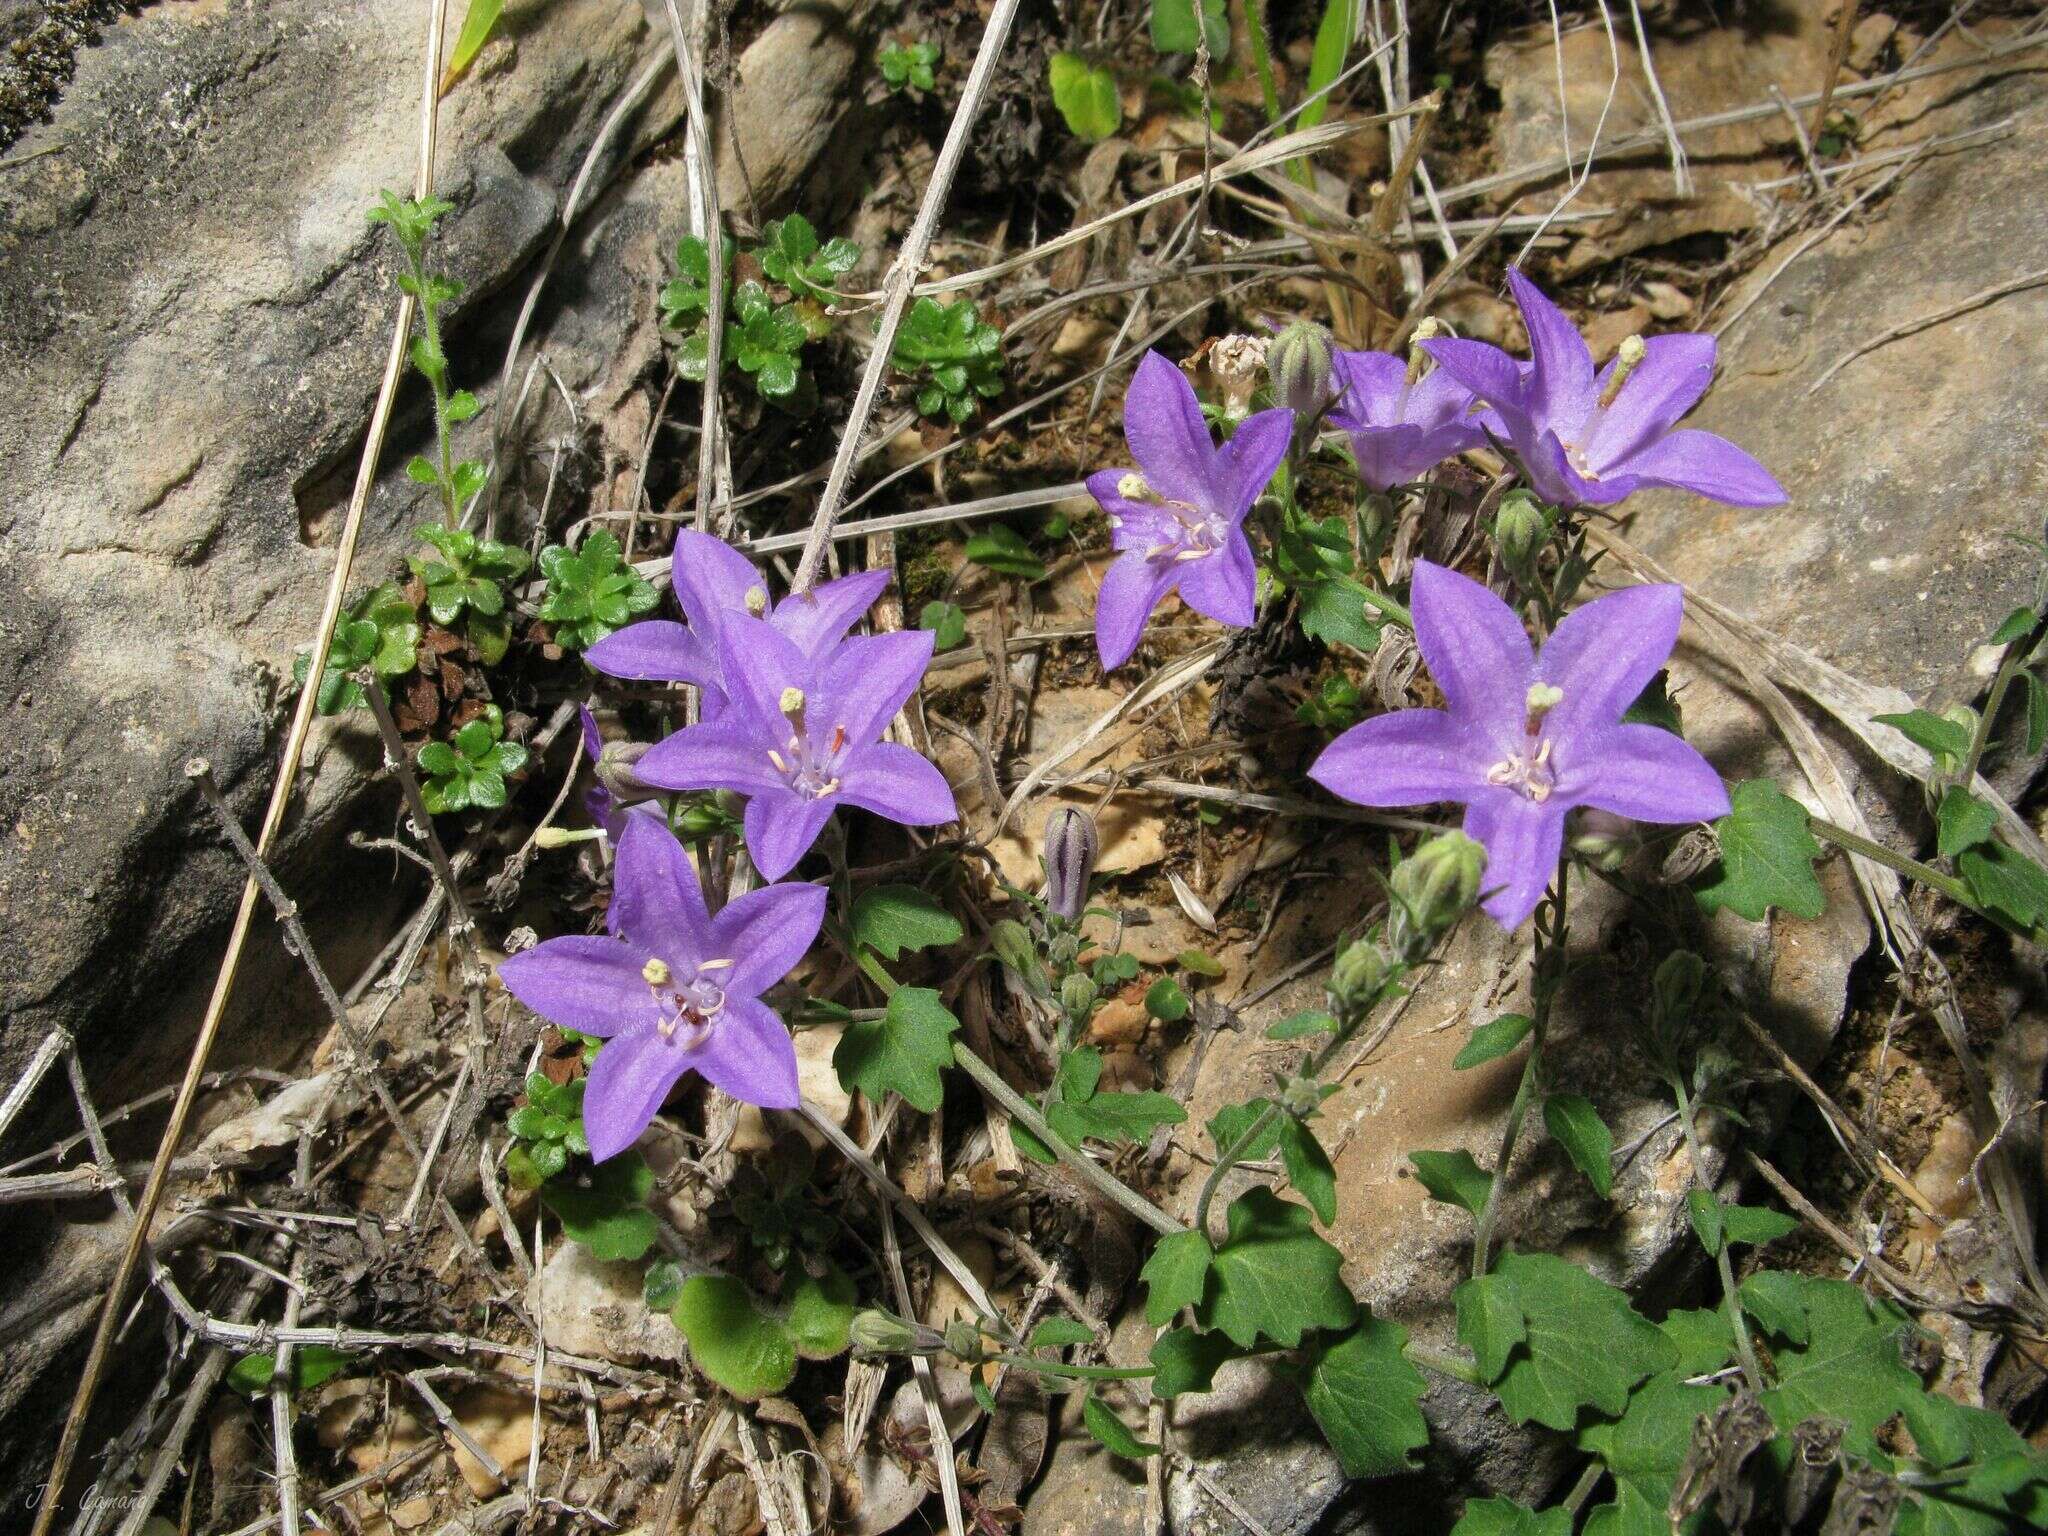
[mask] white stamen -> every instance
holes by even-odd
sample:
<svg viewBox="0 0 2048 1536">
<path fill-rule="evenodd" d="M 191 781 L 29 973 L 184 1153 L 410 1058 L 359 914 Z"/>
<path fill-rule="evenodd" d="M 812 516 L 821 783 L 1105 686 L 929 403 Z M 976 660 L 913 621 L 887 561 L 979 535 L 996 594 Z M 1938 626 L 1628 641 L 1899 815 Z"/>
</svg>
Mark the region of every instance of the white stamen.
<svg viewBox="0 0 2048 1536">
<path fill-rule="evenodd" d="M 698 968 L 701 971 L 710 971 L 727 969 L 733 967 L 737 962 L 731 958 L 722 958 L 701 962 Z"/>
<path fill-rule="evenodd" d="M 1640 335 L 1632 335 L 1623 339 L 1617 350 L 1615 366 L 1598 400 L 1598 408 L 1603 410 L 1611 406 L 1629 377 L 1647 356 L 1646 343 Z"/>
</svg>

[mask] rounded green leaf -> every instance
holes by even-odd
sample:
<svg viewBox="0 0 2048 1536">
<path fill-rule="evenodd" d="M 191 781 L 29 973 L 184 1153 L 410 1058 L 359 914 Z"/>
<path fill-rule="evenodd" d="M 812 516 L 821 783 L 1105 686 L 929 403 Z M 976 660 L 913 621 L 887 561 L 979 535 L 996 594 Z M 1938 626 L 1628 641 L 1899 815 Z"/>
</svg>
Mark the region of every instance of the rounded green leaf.
<svg viewBox="0 0 2048 1536">
<path fill-rule="evenodd" d="M 788 1325 L 760 1310 L 748 1288 L 735 1277 L 697 1274 L 684 1281 L 671 1315 L 689 1344 L 695 1364 L 714 1382 L 745 1402 L 781 1392 L 794 1379 L 797 1357 L 796 1341 Z"/>
</svg>

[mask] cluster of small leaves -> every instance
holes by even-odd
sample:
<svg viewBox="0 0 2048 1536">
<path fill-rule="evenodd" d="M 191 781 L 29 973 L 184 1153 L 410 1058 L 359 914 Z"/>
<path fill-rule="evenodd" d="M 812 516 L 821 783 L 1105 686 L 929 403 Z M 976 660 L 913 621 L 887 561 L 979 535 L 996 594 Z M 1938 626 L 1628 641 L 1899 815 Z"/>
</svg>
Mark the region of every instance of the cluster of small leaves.
<svg viewBox="0 0 2048 1536">
<path fill-rule="evenodd" d="M 778 1303 L 764 1302 L 742 1280 L 728 1275 L 698 1274 L 683 1280 L 672 1306 L 671 1317 L 690 1345 L 693 1359 L 706 1376 L 737 1398 L 750 1402 L 779 1393 L 793 1381 L 799 1360 L 826 1360 L 848 1349 L 857 1293 L 852 1280 L 829 1261 L 821 1261 L 816 1271 L 794 1266 Z"/>
<path fill-rule="evenodd" d="M 821 243 L 813 226 L 799 213 L 766 224 L 757 257 L 767 278 L 788 288 L 795 300 L 821 305 L 839 297 L 838 284 L 859 262 L 862 249 L 854 242 L 841 236 Z"/>
<path fill-rule="evenodd" d="M 1052 1132 L 1075 1148 L 1090 1139 L 1112 1146 L 1145 1142 L 1156 1127 L 1183 1124 L 1187 1113 L 1170 1095 L 1155 1091 L 1102 1091 L 1099 1086 L 1104 1062 L 1100 1050 L 1086 1046 L 1068 1050 L 1061 1059 L 1044 1113 Z M 1055 1162 L 1054 1151 L 1013 1120 L 1012 1133 L 1016 1146 L 1026 1155 L 1046 1165 Z"/>
<path fill-rule="evenodd" d="M 1305 724 L 1330 732 L 1342 731 L 1359 722 L 1368 711 L 1367 702 L 1353 683 L 1341 674 L 1332 674 L 1324 679 L 1318 688 L 1296 708 L 1296 718 Z"/>
<path fill-rule="evenodd" d="M 526 1103 L 514 1110 L 505 1123 L 514 1140 L 503 1161 L 507 1176 L 516 1187 L 537 1190 L 543 1205 L 561 1221 L 565 1234 L 604 1262 L 634 1261 L 646 1255 L 658 1236 L 657 1220 L 646 1204 L 654 1189 L 654 1174 L 637 1151 L 626 1151 L 600 1164 L 591 1164 L 582 1115 L 586 1077 L 559 1084 L 537 1071 L 526 1078 Z M 599 1042 L 587 1041 L 584 1062 L 593 1061 Z"/>
<path fill-rule="evenodd" d="M 828 334 L 831 323 L 825 305 L 837 295 L 838 284 L 860 259 L 860 246 L 842 237 L 821 243 L 813 226 L 799 213 L 767 224 L 761 244 L 749 250 L 770 283 L 781 285 L 790 297 L 782 301 L 760 280 L 733 281 L 741 250 L 730 236 L 722 237 L 722 280 L 727 299 L 722 353 L 753 381 L 758 396 L 800 415 L 816 400 L 816 386 L 802 360 L 805 345 Z M 709 365 L 709 318 L 712 306 L 710 249 L 700 237 L 685 237 L 676 248 L 677 277 L 661 289 L 662 325 L 681 334 L 674 356 L 679 375 L 702 384 Z"/>
<path fill-rule="evenodd" d="M 452 742 L 430 741 L 420 747 L 415 761 L 424 776 L 421 795 L 429 812 L 437 815 L 472 809 L 497 809 L 507 804 L 508 778 L 523 769 L 530 755 L 524 746 L 504 740 L 503 713 L 493 704 L 458 730 Z"/>
<path fill-rule="evenodd" d="M 496 665 L 510 646 L 511 622 L 505 585 L 528 570 L 529 556 L 518 547 L 459 528 L 426 525 L 417 534 L 433 548 L 434 554 L 409 556 L 409 564 L 425 588 L 427 611 L 435 623 L 449 628 L 461 621 L 467 642 L 486 665 Z"/>
<path fill-rule="evenodd" d="M 983 320 L 973 302 L 964 298 L 946 306 L 929 296 L 918 299 L 904 316 L 891 353 L 891 363 L 917 383 L 915 398 L 918 410 L 926 416 L 962 423 L 975 413 L 980 399 L 995 397 L 1002 389 L 1001 334 Z"/>
<path fill-rule="evenodd" d="M 317 713 L 330 716 L 365 706 L 366 700 L 357 675 L 367 667 L 381 680 L 405 675 L 417 666 L 420 631 L 416 606 L 400 587 L 389 582 L 362 596 L 337 626 L 316 697 Z M 310 670 L 311 654 L 301 654 L 294 661 L 293 682 L 303 688 Z"/>
<path fill-rule="evenodd" d="M 778 1144 L 774 1161 L 767 1170 L 745 1169 L 731 1197 L 734 1216 L 746 1230 L 751 1245 L 771 1269 L 782 1271 L 794 1253 L 822 1253 L 836 1231 L 834 1220 L 809 1197 L 814 1162 L 807 1142 L 795 1141 L 786 1146 Z"/>
<path fill-rule="evenodd" d="M 506 1175 L 517 1187 L 536 1189 L 568 1168 L 572 1158 L 590 1155 L 582 1119 L 582 1105 L 586 1079 L 581 1077 L 559 1085 L 544 1074 L 535 1071 L 525 1080 L 527 1102 L 507 1118 L 507 1129 L 515 1139 L 505 1158 Z"/>
<path fill-rule="evenodd" d="M 935 68 L 941 56 L 941 51 L 937 44 L 922 40 L 907 44 L 893 44 L 883 47 L 878 56 L 878 65 L 884 81 L 893 94 L 909 90 L 921 93 L 931 93 L 935 88 Z"/>
<path fill-rule="evenodd" d="M 548 584 L 539 617 L 554 626 L 555 641 L 568 650 L 581 651 L 653 608 L 659 599 L 655 588 L 624 562 L 618 540 L 606 530 L 593 530 L 576 552 L 558 544 L 543 549 L 538 565 Z"/>
<path fill-rule="evenodd" d="M 1317 520 L 1296 512 L 1283 486 L 1283 517 L 1274 545 L 1270 575 L 1295 595 L 1302 632 L 1327 644 L 1343 644 L 1362 652 L 1370 652 L 1378 646 L 1382 625 L 1356 575 L 1358 556 L 1347 519 L 1337 516 Z"/>
</svg>

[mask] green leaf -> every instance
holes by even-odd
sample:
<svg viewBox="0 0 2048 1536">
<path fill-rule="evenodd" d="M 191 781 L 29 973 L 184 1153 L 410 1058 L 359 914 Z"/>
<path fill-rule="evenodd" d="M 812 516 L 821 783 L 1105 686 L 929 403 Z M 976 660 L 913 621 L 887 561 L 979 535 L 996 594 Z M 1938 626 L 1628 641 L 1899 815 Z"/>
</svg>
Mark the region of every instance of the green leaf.
<svg viewBox="0 0 2048 1536">
<path fill-rule="evenodd" d="M 1347 576 L 1329 576 L 1297 584 L 1299 618 L 1303 632 L 1311 638 L 1329 643 L 1343 643 L 1361 652 L 1371 653 L 1378 645 L 1381 626 L 1358 582 Z"/>
<path fill-rule="evenodd" d="M 1054 102 L 1069 128 L 1076 136 L 1091 143 L 1114 134 L 1121 125 L 1122 112 L 1114 74 L 1105 66 L 1097 65 L 1078 55 L 1064 52 L 1055 54 L 1049 62 L 1049 81 Z"/>
<path fill-rule="evenodd" d="M 1719 1256 L 1725 1244 L 1725 1233 L 1722 1215 L 1723 1205 L 1711 1191 L 1694 1189 L 1687 1192 L 1686 1201 L 1689 1220 L 1699 1240 L 1710 1256 Z"/>
<path fill-rule="evenodd" d="M 1148 1014 L 1164 1022 L 1176 1022 L 1186 1017 L 1190 1008 L 1189 1000 L 1177 981 L 1172 976 L 1161 976 L 1148 989 L 1143 1000 Z"/>
<path fill-rule="evenodd" d="M 1057 1102 L 1046 1111 L 1049 1125 L 1061 1138 L 1075 1144 L 1090 1138 L 1112 1143 L 1138 1142 L 1147 1138 L 1158 1126 L 1182 1124 L 1186 1119 L 1185 1109 L 1169 1095 L 1155 1091 L 1098 1093 L 1081 1103 Z"/>
<path fill-rule="evenodd" d="M 1823 850 L 1809 830 L 1807 809 L 1766 780 L 1751 780 L 1734 786 L 1731 813 L 1713 824 L 1721 855 L 1716 875 L 1697 891 L 1698 900 L 1709 911 L 1725 908 L 1751 921 L 1762 921 L 1773 905 L 1799 918 L 1817 918 L 1825 908 L 1825 895 L 1812 866 Z"/>
<path fill-rule="evenodd" d="M 1349 1478 L 1389 1477 L 1415 1467 L 1414 1453 L 1427 1444 L 1430 1432 L 1418 1405 L 1429 1386 L 1403 1353 L 1408 1337 L 1406 1329 L 1365 1312 L 1352 1330 L 1338 1337 L 1318 1339 L 1310 1348 L 1303 1390 L 1307 1405 Z"/>
<path fill-rule="evenodd" d="M 434 777 L 446 777 L 460 772 L 463 766 L 463 758 L 447 742 L 431 741 L 420 746 L 416 755 L 416 762 L 422 771 Z"/>
<path fill-rule="evenodd" d="M 1257 1098 L 1240 1105 L 1225 1105 L 1209 1120 L 1207 1129 L 1219 1155 L 1233 1148 L 1258 1118 L 1274 1107 L 1270 1099 Z M 1272 1155 L 1279 1145 L 1281 1116 L 1275 1115 L 1255 1140 L 1238 1154 L 1240 1161 L 1257 1161 Z"/>
<path fill-rule="evenodd" d="M 643 1303 L 650 1311 L 669 1312 L 680 1298 L 684 1277 L 678 1264 L 674 1259 L 662 1258 L 650 1264 L 643 1277 Z"/>
<path fill-rule="evenodd" d="M 1304 97 L 1313 98 L 1336 80 L 1342 73 L 1355 28 L 1355 0 L 1328 0 L 1314 40 L 1309 71 L 1304 87 Z M 1297 126 L 1302 129 L 1312 128 L 1322 121 L 1331 104 L 1331 96 L 1324 95 L 1307 103 L 1298 113 Z"/>
<path fill-rule="evenodd" d="M 934 648 L 936 652 L 944 652 L 962 644 L 966 636 L 965 614 L 956 604 L 940 601 L 933 601 L 925 604 L 920 612 L 919 627 L 934 633 Z"/>
<path fill-rule="evenodd" d="M 1495 1380 L 1506 1370 L 1512 1350 L 1527 1339 L 1526 1322 L 1518 1290 L 1511 1281 L 1498 1274 L 1486 1274 L 1461 1285 L 1455 1293 L 1458 1340 L 1473 1352 L 1483 1380 Z"/>
<path fill-rule="evenodd" d="M 489 37 L 503 10 L 503 0 L 469 0 L 462 26 L 448 57 L 444 79 L 451 80 L 460 76 L 467 70 Z"/>
<path fill-rule="evenodd" d="M 1590 1516 L 1585 1530 L 1605 1536 L 1669 1536 L 1674 1526 L 1667 1512 L 1673 1485 L 1691 1450 L 1698 1423 L 1725 1402 L 1728 1392 L 1719 1385 L 1691 1386 L 1675 1369 L 1652 1378 L 1630 1396 L 1625 1411 L 1614 1422 L 1590 1424 L 1578 1436 L 1580 1447 L 1599 1456 L 1616 1481 L 1616 1499 Z"/>
<path fill-rule="evenodd" d="M 896 962 L 903 953 L 957 943 L 963 936 L 962 924 L 929 893 L 914 886 L 892 884 L 875 887 L 863 892 L 854 902 L 849 924 L 854 940 L 871 948 L 885 961 Z"/>
<path fill-rule="evenodd" d="M 1227 60 L 1230 44 L 1230 24 L 1225 0 L 1200 0 L 1198 20 L 1196 0 L 1153 0 L 1150 16 L 1150 36 L 1156 50 L 1163 54 L 1193 54 L 1197 52 L 1202 36 L 1206 32 L 1212 68 Z"/>
<path fill-rule="evenodd" d="M 701 1274 L 686 1279 L 673 1309 L 672 1318 L 689 1343 L 695 1363 L 713 1382 L 745 1402 L 782 1392 L 795 1377 L 797 1357 L 796 1339 L 788 1325 L 758 1308 L 751 1292 L 742 1282 L 729 1276 Z"/>
<path fill-rule="evenodd" d="M 1741 1243 L 1751 1245 L 1767 1244 L 1797 1229 L 1797 1218 L 1767 1208 L 1728 1204 L 1720 1201 L 1712 1192 L 1698 1189 L 1687 1192 L 1688 1213 L 1695 1231 L 1710 1256 L 1718 1256 L 1725 1244 Z"/>
<path fill-rule="evenodd" d="M 298 1345 L 293 1351 L 288 1368 L 287 1394 L 296 1396 L 312 1389 L 347 1370 L 357 1359 L 356 1355 L 323 1345 Z M 265 1396 L 271 1391 L 276 1370 L 275 1355 L 269 1351 L 241 1356 L 227 1372 L 227 1381 L 232 1390 L 249 1397 Z"/>
<path fill-rule="evenodd" d="M 1151 1389 L 1153 1397 L 1167 1399 L 1191 1392 L 1206 1392 L 1212 1389 L 1214 1373 L 1225 1363 L 1243 1353 L 1220 1333 L 1189 1328 L 1174 1328 L 1160 1333 L 1150 1353 L 1150 1359 L 1155 1368 Z"/>
<path fill-rule="evenodd" d="M 1574 1427 L 1579 1410 L 1587 1404 L 1612 1417 L 1622 1414 L 1631 1388 L 1650 1375 L 1676 1366 L 1677 1347 L 1654 1325 L 1635 1312 L 1624 1293 L 1554 1255 L 1504 1253 L 1490 1275 L 1466 1282 L 1456 1291 L 1462 1341 L 1480 1351 L 1466 1332 L 1468 1314 L 1484 1316 L 1493 1333 L 1478 1336 L 1489 1346 L 1483 1361 L 1506 1365 L 1501 1373 L 1486 1369 L 1504 1411 L 1515 1424 L 1533 1420 L 1566 1433 Z M 1523 1336 L 1504 1357 L 1497 1345 L 1507 1316 L 1518 1308 Z M 1485 1293 L 1480 1302 L 1466 1302 L 1475 1286 Z"/>
<path fill-rule="evenodd" d="M 1096 1440 L 1115 1455 L 1129 1460 L 1142 1460 L 1159 1452 L 1159 1445 L 1140 1441 L 1115 1413 L 1091 1393 L 1083 1400 L 1083 1417 L 1086 1428 Z"/>
<path fill-rule="evenodd" d="M 1276 1023 L 1267 1030 L 1267 1038 L 1276 1041 L 1288 1041 L 1326 1033 L 1334 1034 L 1338 1028 L 1337 1021 L 1328 1013 L 1317 1010 L 1305 1010 Z"/>
<path fill-rule="evenodd" d="M 1648 724 L 1677 735 L 1683 735 L 1679 709 L 1668 692 L 1668 669 L 1661 669 L 1622 715 L 1623 723 Z"/>
<path fill-rule="evenodd" d="M 1527 1015 L 1511 1013 L 1503 1015 L 1475 1029 L 1454 1059 L 1452 1065 L 1454 1070 L 1465 1070 L 1497 1059 L 1511 1052 L 1533 1028 L 1533 1020 Z"/>
<path fill-rule="evenodd" d="M 822 1274 L 814 1275 L 799 1266 L 785 1298 L 787 1326 L 798 1354 L 807 1359 L 820 1360 L 834 1357 L 849 1348 L 851 1323 L 856 1311 L 857 1295 L 853 1281 L 827 1259 Z"/>
<path fill-rule="evenodd" d="M 1225 969 L 1221 961 L 1199 950 L 1185 949 L 1176 958 L 1175 963 L 1182 971 L 1208 978 L 1219 978 L 1225 974 Z"/>
<path fill-rule="evenodd" d="M 1593 1104 L 1582 1096 L 1570 1094 L 1551 1094 L 1544 1101 L 1545 1125 L 1602 1198 L 1610 1196 L 1613 1180 L 1613 1139 L 1609 1129 Z"/>
<path fill-rule="evenodd" d="M 1262 1337 L 1287 1348 L 1297 1347 L 1306 1333 L 1317 1328 L 1342 1329 L 1356 1317 L 1357 1305 L 1340 1277 L 1342 1254 L 1314 1231 L 1313 1216 L 1306 1207 L 1281 1200 L 1268 1189 L 1254 1187 L 1233 1202 L 1227 1214 L 1228 1239 L 1215 1253 L 1211 1270 L 1212 1281 L 1197 1312 L 1204 1324 L 1223 1331 L 1233 1342 L 1248 1349 Z"/>
<path fill-rule="evenodd" d="M 1028 1348 L 1032 1350 L 1043 1348 L 1058 1349 L 1090 1343 L 1095 1337 L 1093 1331 L 1073 1318 L 1054 1316 L 1040 1322 L 1030 1336 Z"/>
<path fill-rule="evenodd" d="M 1158 1242 L 1139 1275 L 1147 1287 L 1146 1322 L 1154 1328 L 1164 1328 L 1183 1308 L 1197 1305 L 1201 1301 L 1214 1255 L 1207 1237 L 1191 1229 L 1167 1235 Z"/>
<path fill-rule="evenodd" d="M 1951 785 L 1945 790 L 1937 811 L 1938 851 L 1941 857 L 1951 858 L 1989 839 L 1998 819 L 1996 809 L 1958 785 Z"/>
<path fill-rule="evenodd" d="M 960 1025 L 933 989 L 899 986 L 890 997 L 884 1018 L 849 1023 L 834 1053 L 833 1064 L 842 1086 L 849 1091 L 859 1090 L 878 1105 L 893 1090 L 919 1111 L 933 1113 L 943 1098 L 942 1070 L 952 1061 L 951 1037 Z"/>
<path fill-rule="evenodd" d="M 1804 1277 L 1780 1271 L 1763 1270 L 1753 1274 L 1742 1282 L 1738 1290 L 1738 1299 L 1743 1310 L 1765 1329 L 1794 1345 L 1804 1346 L 1809 1340 Z"/>
<path fill-rule="evenodd" d="M 1572 1536 L 1573 1516 L 1570 1507 L 1561 1504 L 1536 1512 L 1506 1498 L 1467 1499 L 1463 1514 L 1450 1536 Z"/>
<path fill-rule="evenodd" d="M 2008 645 L 2028 634 L 2038 622 L 2036 612 L 2031 608 L 2023 606 L 2013 610 L 1992 635 L 1988 643 L 1995 645 Z"/>
<path fill-rule="evenodd" d="M 1872 717 L 1876 722 L 1893 726 L 1917 745 L 1938 757 L 1944 756 L 1960 761 L 1968 755 L 1971 743 L 1971 732 L 1957 722 L 1921 709 L 1916 709 L 1906 713 L 1877 715 Z"/>
<path fill-rule="evenodd" d="M 1084 1102 L 1095 1096 L 1102 1070 L 1102 1057 L 1099 1049 L 1084 1046 L 1069 1050 L 1060 1062 L 1056 1073 L 1055 1100 L 1070 1103 Z"/>
<path fill-rule="evenodd" d="M 1336 1176 L 1328 1155 L 1305 1120 L 1289 1114 L 1279 1117 L 1280 1134 L 1279 1148 L 1290 1184 L 1306 1199 L 1321 1221 L 1327 1226 L 1336 1221 Z"/>
<path fill-rule="evenodd" d="M 1717 1306 L 1692 1309 L 1674 1309 L 1657 1325 L 1679 1350 L 1679 1360 L 1675 1369 L 1679 1375 L 1688 1377 L 1709 1374 L 1728 1364 L 1735 1354 L 1733 1337 L 1727 1313 Z"/>
<path fill-rule="evenodd" d="M 2048 872 L 2000 842 L 1991 841 L 1965 850 L 1957 859 L 1957 868 L 1979 906 L 2024 927 L 2031 927 L 2048 920 Z"/>
<path fill-rule="evenodd" d="M 539 1190 L 542 1203 L 560 1220 L 569 1238 L 589 1248 L 593 1256 L 604 1261 L 638 1260 L 653 1246 L 658 1235 L 657 1220 L 645 1204 L 654 1187 L 654 1174 L 637 1152 L 627 1151 L 593 1167 L 581 1182 L 552 1179 Z"/>
<path fill-rule="evenodd" d="M 2048 743 L 2048 688 L 2036 674 L 2024 671 L 2021 675 L 2025 690 L 2025 726 L 2026 752 L 2030 757 L 2039 755 Z"/>
<path fill-rule="evenodd" d="M 1760 1402 L 1784 1432 L 1816 1414 L 1846 1424 L 1843 1450 L 1869 1459 L 1878 1453 L 1876 1429 L 1921 1394 L 1919 1378 L 1901 1361 L 1900 1342 L 1911 1325 L 1893 1306 L 1870 1301 L 1860 1289 L 1848 1282 L 1800 1277 L 1809 1336 L 1805 1346 L 1787 1345 L 1774 1351 L 1778 1381 L 1760 1394 Z"/>
<path fill-rule="evenodd" d="M 1461 1206 L 1476 1216 L 1484 1209 L 1493 1176 L 1479 1167 L 1469 1151 L 1460 1149 L 1452 1152 L 1426 1151 L 1410 1151 L 1408 1155 L 1418 1178 L 1432 1199 Z"/>
<path fill-rule="evenodd" d="M 1031 582 L 1046 578 L 1046 568 L 1021 535 L 1007 525 L 996 523 L 966 540 L 965 551 L 968 559 L 998 573 Z"/>
</svg>

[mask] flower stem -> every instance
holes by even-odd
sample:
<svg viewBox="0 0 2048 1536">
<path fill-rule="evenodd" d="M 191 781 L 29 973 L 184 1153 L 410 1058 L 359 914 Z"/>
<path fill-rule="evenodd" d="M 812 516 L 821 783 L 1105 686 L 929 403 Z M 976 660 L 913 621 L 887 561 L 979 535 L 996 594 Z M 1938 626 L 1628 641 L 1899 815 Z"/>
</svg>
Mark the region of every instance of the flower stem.
<svg viewBox="0 0 2048 1536">
<path fill-rule="evenodd" d="M 1714 1256 L 1722 1290 L 1725 1310 L 1732 1330 L 1745 1382 L 1752 1393 L 1761 1392 L 1763 1384 L 1761 1372 L 1740 1306 L 1725 1234 Z M 1694 1105 L 1680 1074 L 1672 1073 L 1667 1079 L 1675 1095 L 1679 1111 L 1679 1119 L 1690 1156 L 1694 1185 L 1713 1198 L 1715 1193 L 1706 1181 L 1704 1157 L 1694 1122 Z"/>
<path fill-rule="evenodd" d="M 1409 629 L 1413 630 L 1413 619 L 1411 611 L 1407 607 L 1388 595 L 1378 592 L 1369 583 L 1359 582 L 1359 587 L 1364 600 L 1389 620 Z"/>
<path fill-rule="evenodd" d="M 1818 817 L 1809 816 L 1809 828 L 1824 841 L 1885 866 L 1936 891 L 2004 929 L 2039 946 L 2048 947 L 2048 927 L 2022 925 L 1981 904 L 1963 880 Z"/>
<path fill-rule="evenodd" d="M 2039 623 L 2030 632 L 2007 644 L 1973 737 L 1968 755 L 1959 774 L 1959 783 L 1966 788 L 1974 781 L 1982 758 L 1988 746 L 1994 725 L 2012 681 L 2019 671 L 2021 658 L 2030 651 Z"/>
<path fill-rule="evenodd" d="M 1082 1365 L 1042 1359 L 1033 1356 L 1009 1353 L 993 1353 L 986 1358 L 1005 1365 L 1036 1371 L 1042 1374 L 1082 1380 L 1137 1380 L 1149 1378 L 1155 1374 L 1157 1368 L 1151 1365 L 1127 1367 Z"/>
</svg>

